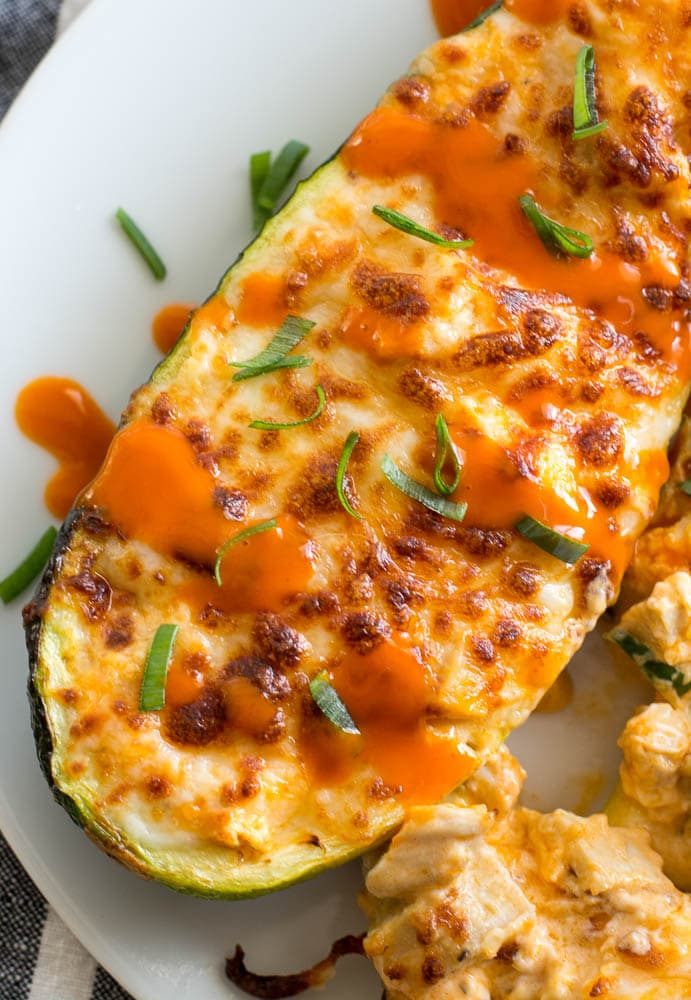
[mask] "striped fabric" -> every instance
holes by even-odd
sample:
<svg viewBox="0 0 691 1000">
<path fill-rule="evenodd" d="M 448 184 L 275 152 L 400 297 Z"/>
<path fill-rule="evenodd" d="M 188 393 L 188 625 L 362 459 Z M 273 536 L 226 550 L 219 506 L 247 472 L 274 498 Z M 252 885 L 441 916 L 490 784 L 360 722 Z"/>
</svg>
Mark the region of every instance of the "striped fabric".
<svg viewBox="0 0 691 1000">
<path fill-rule="evenodd" d="M 47 904 L 18 862 L 0 833 L 0 1000 L 132 1000 L 86 951 Z M 0 0 L 0 120 L 24 82 L 56 37 L 83 8 L 89 0 Z"/>
</svg>

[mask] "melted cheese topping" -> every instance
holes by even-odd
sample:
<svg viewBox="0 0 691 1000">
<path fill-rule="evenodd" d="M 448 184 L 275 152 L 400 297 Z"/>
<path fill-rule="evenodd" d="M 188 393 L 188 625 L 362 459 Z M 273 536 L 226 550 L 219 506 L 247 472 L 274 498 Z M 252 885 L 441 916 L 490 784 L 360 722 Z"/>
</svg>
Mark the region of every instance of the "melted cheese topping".
<svg viewBox="0 0 691 1000">
<path fill-rule="evenodd" d="M 611 829 L 602 815 L 583 819 L 561 810 L 544 816 L 521 807 L 495 817 L 482 805 L 460 806 L 415 807 L 385 854 L 367 875 L 365 906 L 374 924 L 364 944 L 385 985 L 387 1000 L 444 1000 L 460 996 L 481 1000 L 563 1000 L 574 997 L 607 997 L 611 1000 L 676 999 L 691 996 L 691 902 L 661 874 L 659 857 L 648 847 L 644 833 Z"/>
<path fill-rule="evenodd" d="M 624 11 L 605 2 L 580 3 L 581 19 L 561 18 L 565 9 L 518 0 L 475 31 L 432 46 L 391 90 L 340 151 L 267 227 L 192 320 L 185 338 L 133 400 L 101 474 L 84 496 L 44 614 L 38 682 L 54 738 L 53 776 L 126 861 L 176 879 L 185 864 L 212 887 L 269 885 L 358 851 L 400 823 L 405 805 L 440 799 L 479 765 L 538 702 L 616 592 L 634 541 L 652 514 L 667 468 L 665 450 L 685 399 L 690 357 L 687 319 L 688 111 L 682 93 L 687 33 L 676 3 Z M 456 498 L 469 504 L 463 525 L 440 518 L 397 492 L 379 471 L 384 452 L 417 479 L 430 480 L 436 413 L 443 412 L 466 463 Z M 573 144 L 569 114 L 575 58 L 585 36 L 598 47 L 598 92 L 611 126 L 598 140 Z M 317 324 L 300 347 L 314 365 L 234 383 L 231 368 L 263 350 L 288 312 Z M 171 700 L 160 716 L 136 710 L 143 662 L 156 627 L 164 621 L 181 625 L 171 676 Z M 591 260 L 553 260 L 519 210 L 518 197 L 527 191 L 564 224 L 590 232 L 597 247 Z M 525 513 L 591 545 L 575 568 L 559 562 L 520 537 L 512 526 Z M 472 251 L 450 252 L 404 235 L 371 214 L 374 204 L 386 204 L 441 232 L 473 236 Z M 340 733 L 314 708 L 308 680 L 325 669 L 361 727 L 359 737 Z M 364 520 L 351 519 L 339 504 L 334 475 L 344 440 L 353 428 L 361 434 L 346 477 L 346 492 Z M 280 526 L 227 551 L 220 589 L 211 575 L 219 545 L 243 528 L 275 516 Z M 312 412 L 317 382 L 328 400 L 320 419 L 287 432 L 258 432 L 247 427 L 254 418 L 293 421 Z M 660 50 L 670 57 L 664 74 L 656 63 Z"/>
</svg>

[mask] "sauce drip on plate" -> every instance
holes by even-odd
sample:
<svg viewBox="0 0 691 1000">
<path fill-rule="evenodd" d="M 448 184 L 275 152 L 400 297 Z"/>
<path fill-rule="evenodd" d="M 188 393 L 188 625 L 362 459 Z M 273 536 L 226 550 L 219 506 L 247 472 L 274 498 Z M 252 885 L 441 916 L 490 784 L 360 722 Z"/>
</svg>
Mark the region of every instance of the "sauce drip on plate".
<svg viewBox="0 0 691 1000">
<path fill-rule="evenodd" d="M 165 306 L 157 313 L 152 322 L 152 335 L 154 342 L 161 353 L 166 354 L 171 350 L 183 332 L 189 320 L 194 306 L 183 303 L 174 303 Z"/>
<path fill-rule="evenodd" d="M 45 492 L 46 506 L 55 517 L 64 518 L 72 505 L 76 496 L 95 476 L 103 460 L 115 432 L 115 426 L 83 387 L 71 379 L 50 376 L 34 380 L 22 389 L 17 399 L 15 413 L 19 428 L 25 435 L 55 456 L 60 464 L 59 469 L 47 484 Z"/>
<path fill-rule="evenodd" d="M 432 12 L 441 36 L 449 36 L 463 31 L 481 14 L 491 6 L 491 0 L 431 0 Z M 560 19 L 568 8 L 568 0 L 504 0 L 504 8 L 529 23 L 544 25 Z"/>
</svg>

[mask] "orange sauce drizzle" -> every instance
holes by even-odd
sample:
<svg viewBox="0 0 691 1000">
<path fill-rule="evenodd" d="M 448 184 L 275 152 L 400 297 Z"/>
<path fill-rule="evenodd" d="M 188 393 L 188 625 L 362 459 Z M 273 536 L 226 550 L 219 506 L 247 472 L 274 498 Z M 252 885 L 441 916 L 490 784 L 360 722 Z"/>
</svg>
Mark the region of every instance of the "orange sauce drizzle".
<svg viewBox="0 0 691 1000">
<path fill-rule="evenodd" d="M 431 7 L 435 22 L 441 35 L 446 36 L 456 34 L 468 26 L 476 17 L 490 6 L 491 0 L 431 0 Z"/>
<path fill-rule="evenodd" d="M 462 31 L 477 17 L 491 6 L 491 0 L 431 0 L 432 13 L 441 36 L 449 36 Z M 562 19 L 568 11 L 571 0 L 504 0 L 504 8 L 523 20 L 538 25 L 544 25 Z"/>
<path fill-rule="evenodd" d="M 243 677 L 234 677 L 227 682 L 228 697 L 226 701 L 229 722 L 235 729 L 253 736 L 259 737 L 266 732 L 274 721 L 276 716 L 276 708 L 250 681 Z"/>
<path fill-rule="evenodd" d="M 109 517 L 126 535 L 144 542 L 155 550 L 172 557 L 182 557 L 208 568 L 214 567 L 217 553 L 225 541 L 241 530 L 241 526 L 228 520 L 214 500 L 216 481 L 211 473 L 197 462 L 194 450 L 187 438 L 177 429 L 142 419 L 125 426 L 115 438 L 100 473 L 85 495 L 85 502 L 104 509 Z M 200 610 L 208 603 L 228 612 L 279 608 L 286 597 L 305 589 L 314 571 L 314 545 L 295 519 L 285 513 L 277 519 L 277 528 L 245 539 L 229 549 L 222 563 L 223 586 L 219 588 L 214 579 L 201 575 L 183 588 L 182 597 Z"/>
<path fill-rule="evenodd" d="M 529 515 L 577 541 L 586 541 L 600 555 L 609 559 L 617 572 L 623 572 L 630 555 L 630 543 L 610 528 L 610 514 L 605 508 L 598 507 L 588 492 L 578 486 L 572 470 L 557 469 L 551 488 L 545 486 L 550 477 L 549 467 L 540 475 L 521 474 L 502 446 L 477 431 L 450 427 L 451 434 L 463 460 L 463 471 L 460 484 L 454 495 L 455 501 L 468 503 L 468 522 L 481 527 L 512 528 L 523 515 Z"/>
<path fill-rule="evenodd" d="M 45 503 L 51 513 L 61 519 L 65 517 L 79 492 L 91 481 L 100 467 L 115 432 L 115 426 L 84 388 L 73 380 L 57 377 L 42 377 L 31 382 L 21 390 L 16 402 L 15 415 L 20 430 L 29 438 L 58 458 L 59 469 L 47 484 L 45 491 Z"/>
<path fill-rule="evenodd" d="M 540 25 L 551 23 L 564 18 L 572 4 L 572 0 L 504 0 L 504 8 L 525 21 Z"/>
<path fill-rule="evenodd" d="M 203 673 L 197 670 L 192 670 L 174 661 L 169 668 L 166 684 L 166 706 L 173 707 L 188 704 L 196 700 L 203 689 L 205 681 Z"/>
<path fill-rule="evenodd" d="M 242 283 L 241 296 L 237 312 L 238 320 L 242 323 L 253 327 L 272 326 L 280 327 L 288 312 L 286 301 L 284 278 L 280 275 L 257 272 L 249 275 Z"/>
<path fill-rule="evenodd" d="M 371 765 L 387 786 L 396 789 L 402 801 L 421 803 L 436 801 L 468 776 L 474 767 L 470 757 L 459 751 L 456 740 L 432 734 L 425 726 L 426 707 L 429 699 L 429 678 L 426 669 L 412 650 L 401 639 L 386 642 L 368 655 L 350 654 L 332 670 L 332 682 L 360 730 L 362 737 L 330 735 L 328 748 L 321 742 L 315 750 L 311 733 L 306 756 L 309 767 L 316 769 L 316 777 L 324 784 L 338 784 L 344 780 L 356 759 Z"/>
<path fill-rule="evenodd" d="M 251 536 L 228 549 L 221 566 L 223 584 L 220 589 L 214 580 L 203 577 L 193 580 L 183 589 L 182 596 L 192 606 L 200 610 L 209 604 L 229 613 L 280 609 L 287 599 L 308 589 L 315 569 L 315 545 L 294 517 L 282 513 L 277 519 L 277 528 Z M 235 533 L 226 527 L 226 538 Z"/>
<path fill-rule="evenodd" d="M 85 501 L 102 508 L 126 535 L 144 542 L 156 550 L 171 556 L 180 555 L 202 564 L 213 564 L 216 551 L 232 531 L 232 527 L 212 498 L 215 482 L 211 473 L 197 462 L 194 450 L 187 438 L 177 429 L 157 424 L 149 420 L 138 420 L 125 426 L 114 439 L 100 473 L 85 495 Z"/>
<path fill-rule="evenodd" d="M 464 232 L 476 241 L 471 254 L 514 275 L 524 287 L 568 295 L 578 306 L 589 307 L 623 331 L 644 330 L 659 349 L 676 358 L 680 351 L 680 335 L 690 332 L 679 321 L 652 310 L 639 293 L 648 284 L 677 284 L 680 270 L 665 247 L 651 246 L 649 259 L 639 265 L 628 264 L 606 249 L 598 249 L 588 260 L 557 259 L 549 254 L 517 202 L 521 195 L 532 192 L 547 213 L 569 224 L 558 204 L 559 186 L 542 181 L 538 165 L 529 156 L 505 157 L 501 143 L 483 123 L 473 120 L 465 128 L 449 128 L 390 107 L 376 109 L 357 129 L 341 152 L 346 168 L 375 179 L 401 178 L 411 174 L 423 174 L 433 182 L 438 220 Z"/>
<path fill-rule="evenodd" d="M 362 349 L 384 360 L 392 360 L 404 354 L 414 354 L 421 345 L 421 333 L 419 323 L 408 324 L 396 318 L 384 316 L 367 306 L 361 308 L 355 307 L 348 310 L 341 325 L 341 335 L 350 346 Z"/>
<path fill-rule="evenodd" d="M 154 342 L 161 353 L 166 354 L 171 350 L 183 332 L 189 320 L 194 306 L 187 304 L 178 303 L 166 305 L 157 313 L 152 322 L 152 335 Z"/>
</svg>

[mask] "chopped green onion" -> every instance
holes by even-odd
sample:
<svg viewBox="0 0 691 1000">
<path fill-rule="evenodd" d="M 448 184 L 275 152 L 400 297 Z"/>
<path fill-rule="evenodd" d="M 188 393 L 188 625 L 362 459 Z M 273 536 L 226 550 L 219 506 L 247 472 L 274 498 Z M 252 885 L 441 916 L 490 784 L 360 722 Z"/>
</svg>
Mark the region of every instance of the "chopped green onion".
<svg viewBox="0 0 691 1000">
<path fill-rule="evenodd" d="M 269 172 L 271 159 L 271 151 L 258 152 L 250 156 L 250 187 L 254 229 L 260 229 L 268 217 L 268 213 L 258 203 L 259 194 Z"/>
<path fill-rule="evenodd" d="M 241 363 L 230 363 L 230 367 L 241 369 L 233 377 L 234 382 L 243 380 L 280 369 L 304 367 L 312 364 L 312 359 L 300 356 L 286 356 L 317 324 L 309 320 L 289 314 L 266 348 L 256 356 Z"/>
<path fill-rule="evenodd" d="M 687 681 L 684 674 L 675 667 L 656 658 L 652 650 L 625 629 L 618 627 L 607 633 L 606 638 L 615 643 L 631 658 L 653 683 L 657 680 L 661 680 L 672 685 L 677 694 L 682 697 L 691 691 L 691 680 Z"/>
<path fill-rule="evenodd" d="M 221 567 L 224 556 L 229 549 L 239 543 L 246 540 L 255 535 L 277 528 L 277 522 L 275 518 L 270 519 L 259 523 L 249 527 L 232 536 L 222 545 L 218 551 L 214 569 L 214 576 L 217 584 L 220 588 L 223 584 L 221 573 Z"/>
<path fill-rule="evenodd" d="M 286 144 L 270 166 L 257 195 L 257 206 L 269 214 L 273 214 L 286 187 L 297 170 L 300 164 L 309 151 L 308 146 L 296 140 L 291 140 Z"/>
<path fill-rule="evenodd" d="M 516 523 L 515 528 L 521 535 L 546 552 L 565 563 L 572 565 L 589 549 L 590 545 L 577 542 L 528 515 Z"/>
<path fill-rule="evenodd" d="M 353 451 L 359 440 L 359 434 L 352 430 L 347 437 L 339 460 L 336 476 L 336 487 L 339 500 L 343 508 L 353 517 L 359 520 L 364 520 L 363 516 L 353 509 L 345 494 L 344 483 L 345 476 L 348 464 Z"/>
<path fill-rule="evenodd" d="M 158 627 L 148 653 L 144 669 L 139 699 L 139 711 L 161 711 L 165 705 L 166 683 L 168 668 L 179 629 L 179 625 L 163 624 Z"/>
<path fill-rule="evenodd" d="M 321 385 L 317 384 L 315 387 L 318 399 L 318 405 L 312 414 L 305 418 L 297 421 L 284 423 L 257 420 L 250 423 L 249 427 L 254 429 L 267 430 L 282 430 L 294 428 L 310 423 L 319 417 L 323 411 L 326 400 L 324 391 Z"/>
<path fill-rule="evenodd" d="M 441 247 L 452 249 L 466 249 L 474 245 L 474 241 L 470 239 L 460 240 L 449 240 L 423 226 L 401 213 L 380 205 L 375 205 L 372 210 L 374 214 L 393 227 L 405 233 Z"/>
<path fill-rule="evenodd" d="M 582 232 L 568 228 L 545 215 L 530 195 L 524 195 L 519 198 L 519 202 L 524 213 L 535 229 L 539 237 L 549 252 L 559 256 L 568 255 L 586 259 L 592 255 L 594 248 L 591 238 Z"/>
<path fill-rule="evenodd" d="M 686 494 L 691 496 L 691 480 L 686 480 L 677 484 L 677 488 Z"/>
<path fill-rule="evenodd" d="M 439 496 L 407 475 L 385 454 L 381 463 L 381 470 L 389 481 L 404 494 L 440 515 L 458 521 L 463 521 L 467 511 L 467 503 L 456 503 Z"/>
<path fill-rule="evenodd" d="M 116 218 L 125 233 L 142 257 L 157 280 L 163 280 L 167 272 L 166 267 L 158 253 L 139 227 L 124 209 L 118 208 L 116 212 Z"/>
<path fill-rule="evenodd" d="M 19 596 L 42 571 L 52 551 L 58 531 L 52 526 L 46 530 L 32 550 L 13 572 L 0 582 L 0 598 L 6 605 Z"/>
<path fill-rule="evenodd" d="M 442 414 L 438 414 L 435 422 L 437 445 L 434 478 L 435 485 L 439 493 L 444 496 L 448 496 L 454 493 L 460 483 L 462 465 L 459 453 L 451 438 L 447 423 Z M 450 486 L 445 482 L 442 474 L 448 458 L 453 470 L 453 478 Z"/>
<path fill-rule="evenodd" d="M 492 3 L 488 8 L 480 13 L 464 30 L 465 33 L 479 26 L 490 16 L 502 7 L 503 0 L 496 0 L 496 2 Z"/>
<path fill-rule="evenodd" d="M 360 731 L 337 692 L 329 682 L 327 672 L 323 671 L 310 682 L 310 694 L 324 716 L 337 728 L 344 733 L 352 735 L 359 735 Z"/>
<path fill-rule="evenodd" d="M 576 141 L 587 138 L 600 132 L 608 127 L 608 121 L 600 121 L 596 105 L 595 92 L 595 54 L 592 45 L 586 44 L 579 51 L 576 63 L 573 108 L 573 120 L 574 124 L 573 137 Z"/>
</svg>

